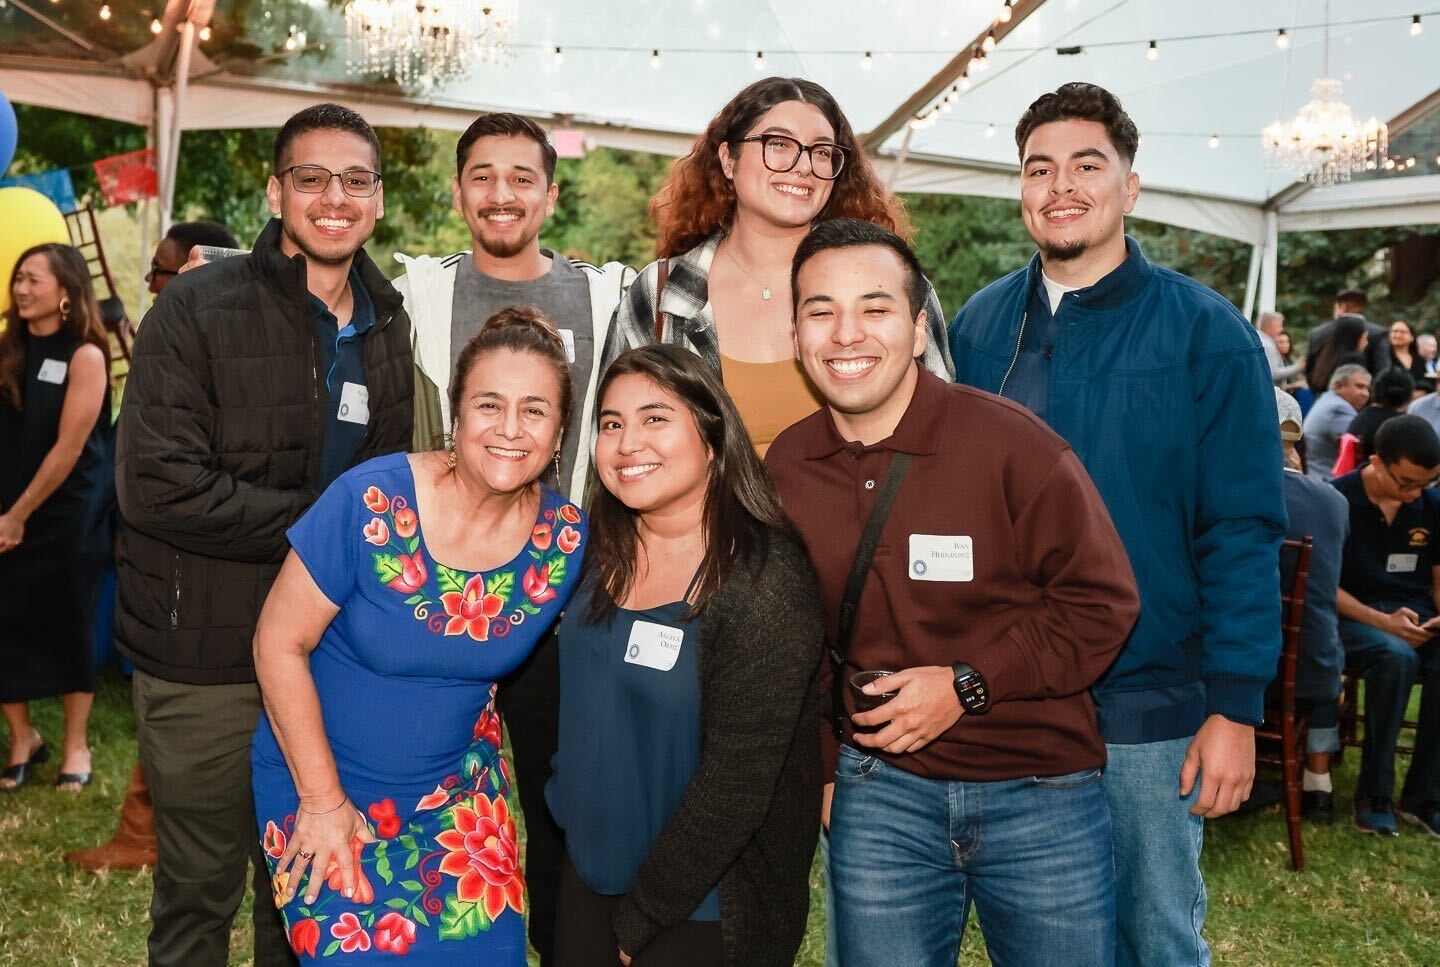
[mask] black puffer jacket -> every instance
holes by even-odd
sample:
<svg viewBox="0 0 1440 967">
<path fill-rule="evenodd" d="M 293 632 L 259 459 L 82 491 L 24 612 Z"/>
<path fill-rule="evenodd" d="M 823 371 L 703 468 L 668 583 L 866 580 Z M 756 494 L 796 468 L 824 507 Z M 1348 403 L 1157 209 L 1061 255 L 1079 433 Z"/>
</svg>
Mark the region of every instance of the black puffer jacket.
<svg viewBox="0 0 1440 967">
<path fill-rule="evenodd" d="M 284 532 L 315 501 L 325 415 L 320 381 L 321 349 L 307 290 L 304 258 L 288 258 L 279 250 L 280 222 L 272 219 L 256 240 L 253 252 L 187 272 L 169 284 L 140 327 L 118 427 L 117 488 L 124 524 L 120 546 L 117 636 L 121 650 L 139 668 L 162 679 L 193 684 L 253 682 L 252 639 L 259 611 L 289 547 Z M 399 295 L 362 250 L 354 263 L 375 307 L 376 323 L 363 338 L 370 421 L 355 463 L 409 447 L 414 417 L 410 324 Z"/>
</svg>

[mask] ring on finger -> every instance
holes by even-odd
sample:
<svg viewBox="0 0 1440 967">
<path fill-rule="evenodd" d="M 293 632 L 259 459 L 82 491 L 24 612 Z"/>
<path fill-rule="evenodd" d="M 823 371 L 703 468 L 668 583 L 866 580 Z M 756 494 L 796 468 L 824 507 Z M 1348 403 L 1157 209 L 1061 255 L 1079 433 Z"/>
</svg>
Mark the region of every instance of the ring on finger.
<svg viewBox="0 0 1440 967">
<path fill-rule="evenodd" d="M 313 850 L 303 849 L 297 852 L 299 856 L 307 861 L 313 859 L 315 854 Z"/>
</svg>

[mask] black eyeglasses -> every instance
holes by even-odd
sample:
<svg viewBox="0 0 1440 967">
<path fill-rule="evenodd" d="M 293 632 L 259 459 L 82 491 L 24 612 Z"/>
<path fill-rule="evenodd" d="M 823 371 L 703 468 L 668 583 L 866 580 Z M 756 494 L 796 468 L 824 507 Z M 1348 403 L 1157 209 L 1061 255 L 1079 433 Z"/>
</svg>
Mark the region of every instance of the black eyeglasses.
<svg viewBox="0 0 1440 967">
<path fill-rule="evenodd" d="M 145 281 L 150 282 L 155 276 L 170 275 L 178 275 L 180 270 L 172 270 L 161 267 L 156 260 L 152 257 L 148 274 L 145 276 Z"/>
<path fill-rule="evenodd" d="M 807 145 L 792 137 L 775 134 L 763 134 L 738 139 L 737 143 L 759 142 L 762 146 L 762 159 L 767 169 L 779 173 L 789 172 L 797 166 L 802 153 L 809 153 L 812 174 L 823 180 L 835 180 L 845 165 L 847 150 L 836 144 L 823 142 Z"/>
<path fill-rule="evenodd" d="M 1410 483 L 1402 481 L 1394 475 L 1387 465 L 1382 462 L 1380 467 L 1396 486 L 1400 493 L 1413 492 L 1417 493 L 1434 486 L 1440 481 L 1440 476 L 1433 477 L 1422 483 Z"/>
<path fill-rule="evenodd" d="M 339 179 L 343 192 L 353 197 L 374 197 L 382 179 L 380 172 L 363 169 L 350 169 L 337 173 L 320 166 L 306 165 L 295 165 L 280 172 L 281 177 L 288 174 L 295 190 L 303 193 L 320 194 L 325 192 L 331 179 Z"/>
</svg>

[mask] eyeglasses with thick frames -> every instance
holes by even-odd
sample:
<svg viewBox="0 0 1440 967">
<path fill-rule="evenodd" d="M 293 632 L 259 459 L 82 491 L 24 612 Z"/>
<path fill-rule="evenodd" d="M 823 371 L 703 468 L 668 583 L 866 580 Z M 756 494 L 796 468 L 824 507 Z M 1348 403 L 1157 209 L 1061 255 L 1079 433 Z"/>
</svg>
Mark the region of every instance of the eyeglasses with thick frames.
<svg viewBox="0 0 1440 967">
<path fill-rule="evenodd" d="M 1387 465 L 1382 462 L 1380 466 L 1383 471 L 1396 486 L 1401 493 L 1413 492 L 1418 493 L 1437 484 L 1440 480 L 1440 474 L 1422 483 L 1410 483 L 1404 482 L 1397 478 Z"/>
<path fill-rule="evenodd" d="M 364 169 L 348 169 L 342 172 L 332 172 L 323 167 L 311 165 L 295 165 L 280 172 L 281 176 L 289 175 L 291 183 L 295 190 L 303 193 L 320 194 L 325 193 L 331 179 L 339 179 L 343 192 L 353 197 L 374 197 L 382 180 L 380 172 Z"/>
<path fill-rule="evenodd" d="M 797 166 L 802 153 L 809 153 L 812 174 L 823 180 L 835 180 L 845 165 L 847 150 L 834 143 L 823 142 L 807 145 L 792 137 L 775 134 L 763 134 L 737 139 L 737 143 L 760 143 L 762 147 L 762 160 L 768 170 L 779 173 L 789 172 Z"/>
<path fill-rule="evenodd" d="M 175 275 L 179 275 L 179 270 L 166 269 L 160 266 L 156 260 L 152 257 L 149 270 L 144 280 L 148 283 L 158 276 Z"/>
</svg>

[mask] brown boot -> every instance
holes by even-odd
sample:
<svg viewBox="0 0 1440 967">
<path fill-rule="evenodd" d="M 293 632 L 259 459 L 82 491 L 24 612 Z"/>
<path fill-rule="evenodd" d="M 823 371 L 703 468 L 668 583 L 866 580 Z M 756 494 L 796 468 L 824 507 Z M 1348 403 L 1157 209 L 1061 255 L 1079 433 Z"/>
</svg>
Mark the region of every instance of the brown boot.
<svg viewBox="0 0 1440 967">
<path fill-rule="evenodd" d="M 138 869 L 145 866 L 154 867 L 156 860 L 156 842 L 153 827 L 153 806 L 144 771 L 137 761 L 132 773 L 122 805 L 116 831 L 109 841 L 97 847 L 68 853 L 66 860 L 86 870 L 97 871 L 107 869 Z"/>
</svg>

